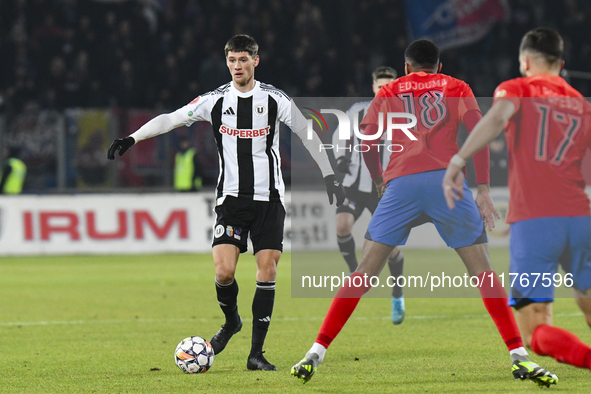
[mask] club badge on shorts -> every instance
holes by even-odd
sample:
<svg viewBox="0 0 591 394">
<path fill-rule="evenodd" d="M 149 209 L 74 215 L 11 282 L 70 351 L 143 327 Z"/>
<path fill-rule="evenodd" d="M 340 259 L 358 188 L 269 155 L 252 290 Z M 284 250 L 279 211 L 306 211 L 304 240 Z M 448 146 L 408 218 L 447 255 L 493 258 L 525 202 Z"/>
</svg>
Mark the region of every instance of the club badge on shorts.
<svg viewBox="0 0 591 394">
<path fill-rule="evenodd" d="M 220 224 L 215 227 L 214 235 L 216 239 L 222 236 L 224 232 L 224 228 L 223 225 Z"/>
</svg>

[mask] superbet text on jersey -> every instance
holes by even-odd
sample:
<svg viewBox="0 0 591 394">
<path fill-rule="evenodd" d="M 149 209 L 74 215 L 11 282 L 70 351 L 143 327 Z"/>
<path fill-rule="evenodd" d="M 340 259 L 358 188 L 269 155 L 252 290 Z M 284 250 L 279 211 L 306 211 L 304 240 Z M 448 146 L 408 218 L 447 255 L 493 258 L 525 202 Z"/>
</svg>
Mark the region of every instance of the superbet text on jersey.
<svg viewBox="0 0 591 394">
<path fill-rule="evenodd" d="M 298 128 L 305 128 L 305 120 L 299 111 L 292 111 L 292 100 L 282 91 L 270 85 L 256 81 L 254 89 L 247 93 L 239 92 L 231 82 L 199 97 L 177 111 L 183 118 L 184 124 L 188 126 L 197 121 L 209 121 L 212 125 L 220 160 L 220 174 L 217 187 L 217 203 L 221 204 L 226 196 L 244 197 L 260 201 L 283 201 L 285 187 L 281 173 L 281 161 L 279 149 L 279 123 L 282 122 L 291 127 L 299 122 L 303 125 Z M 292 113 L 299 118 L 293 119 Z"/>
</svg>

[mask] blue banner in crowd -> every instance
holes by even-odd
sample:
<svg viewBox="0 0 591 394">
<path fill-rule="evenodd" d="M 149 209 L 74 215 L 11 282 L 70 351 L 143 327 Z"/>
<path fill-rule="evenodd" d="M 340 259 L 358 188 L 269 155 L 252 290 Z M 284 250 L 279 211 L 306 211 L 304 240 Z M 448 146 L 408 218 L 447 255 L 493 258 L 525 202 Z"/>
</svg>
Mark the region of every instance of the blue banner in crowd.
<svg viewBox="0 0 591 394">
<path fill-rule="evenodd" d="M 439 46 L 441 50 L 466 45 L 477 41 L 488 33 L 496 21 L 504 19 L 507 13 L 505 4 L 503 0 L 405 0 L 407 19 L 412 40 L 423 38 L 430 39 Z"/>
</svg>

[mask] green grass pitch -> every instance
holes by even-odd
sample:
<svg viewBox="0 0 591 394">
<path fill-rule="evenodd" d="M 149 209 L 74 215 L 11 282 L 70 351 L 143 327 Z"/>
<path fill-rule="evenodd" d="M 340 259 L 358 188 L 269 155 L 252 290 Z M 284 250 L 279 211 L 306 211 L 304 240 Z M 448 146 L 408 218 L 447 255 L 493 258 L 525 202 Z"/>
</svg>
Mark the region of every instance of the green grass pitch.
<svg viewBox="0 0 591 394">
<path fill-rule="evenodd" d="M 410 298 L 406 299 L 407 317 L 403 325 L 395 326 L 389 320 L 390 300 L 382 298 L 363 299 L 351 319 L 331 346 L 316 376 L 306 386 L 289 375 L 290 367 L 301 359 L 313 342 L 331 299 L 291 298 L 290 255 L 286 253 L 280 261 L 275 309 L 266 345 L 266 357 L 278 367 L 278 372 L 254 372 L 246 370 L 246 359 L 250 345 L 251 303 L 254 292 L 255 262 L 251 255 L 242 255 L 237 270 L 237 279 L 240 287 L 239 309 L 246 323 L 221 355 L 216 357 L 213 368 L 204 375 L 185 375 L 174 365 L 173 352 L 178 342 L 187 336 L 198 335 L 209 339 L 224 321 L 215 297 L 213 263 L 210 255 L 141 255 L 6 257 L 0 259 L 0 393 L 230 393 L 241 392 L 300 393 L 387 393 L 442 393 L 535 392 L 539 389 L 531 382 L 514 381 L 510 372 L 510 361 L 505 347 L 481 301 L 476 298 L 441 299 L 437 298 Z M 534 360 L 557 374 L 561 381 L 550 390 L 561 392 L 590 392 L 591 372 L 533 355 Z M 591 333 L 572 299 L 558 299 L 555 305 L 555 324 L 572 331 L 587 343 L 591 343 Z M 458 259 L 452 250 L 436 251 L 405 250 L 406 264 L 442 259 Z M 505 265 L 509 254 L 506 249 L 492 249 L 494 265 Z M 331 258 L 341 259 L 335 252 Z"/>
</svg>

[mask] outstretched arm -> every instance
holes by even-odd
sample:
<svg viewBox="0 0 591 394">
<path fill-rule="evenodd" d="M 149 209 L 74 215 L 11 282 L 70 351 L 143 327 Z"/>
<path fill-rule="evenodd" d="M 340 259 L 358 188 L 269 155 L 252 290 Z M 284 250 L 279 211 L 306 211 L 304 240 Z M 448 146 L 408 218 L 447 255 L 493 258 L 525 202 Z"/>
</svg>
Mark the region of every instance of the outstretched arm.
<svg viewBox="0 0 591 394">
<path fill-rule="evenodd" d="M 474 128 L 466 141 L 458 153 L 452 159 L 449 164 L 442 184 L 445 197 L 448 207 L 452 210 L 455 206 L 455 202 L 463 198 L 463 174 L 461 170 L 467 160 L 472 157 L 500 134 L 505 124 L 513 115 L 516 109 L 514 104 L 510 100 L 500 99 L 493 106 Z"/>
<path fill-rule="evenodd" d="M 501 133 L 506 122 L 512 117 L 515 112 L 515 106 L 511 101 L 504 99 L 499 99 L 493 106 L 473 129 L 468 138 L 460 150 L 458 154 L 462 159 L 466 160 L 472 157 L 486 146 Z"/>
<path fill-rule="evenodd" d="M 163 134 L 172 130 L 185 124 L 185 120 L 181 113 L 185 110 L 181 109 L 171 113 L 159 115 L 149 121 L 141 127 L 135 132 L 130 135 L 137 142 Z"/>
<path fill-rule="evenodd" d="M 308 139 L 307 132 L 307 127 L 297 129 L 291 129 L 301 140 L 304 146 L 308 151 L 320 169 L 324 178 L 330 175 L 335 175 L 331 165 L 327 154 L 321 147 L 323 143 L 315 132 L 312 133 L 311 139 Z"/>
<path fill-rule="evenodd" d="M 308 151 L 320 169 L 324 178 L 330 204 L 333 204 L 333 194 L 336 199 L 336 205 L 338 206 L 342 205 L 345 199 L 345 193 L 343 188 L 336 178 L 328 157 L 325 151 L 321 148 L 322 142 L 315 132 L 312 133 L 312 138 L 308 140 L 307 131 L 307 127 L 303 128 L 295 129 L 291 129 L 301 140 L 304 146 Z"/>
<path fill-rule="evenodd" d="M 322 147 L 322 142 L 316 133 L 312 132 L 309 139 L 308 132 L 307 121 L 297 106 L 291 100 L 290 105 L 290 116 L 288 125 L 291 129 L 301 140 L 304 146 L 308 151 L 320 169 L 324 178 L 330 204 L 333 204 L 333 194 L 336 199 L 336 206 L 342 205 L 345 199 L 345 193 L 343 188 L 336 178 L 326 151 Z"/>
<path fill-rule="evenodd" d="M 116 139 L 109 148 L 108 153 L 108 160 L 114 160 L 116 151 L 119 151 L 119 156 L 123 155 L 127 150 L 137 142 L 166 133 L 176 128 L 186 124 L 186 119 L 182 115 L 186 110 L 182 108 L 171 113 L 159 115 L 149 121 L 128 137 L 121 139 Z"/>
</svg>

